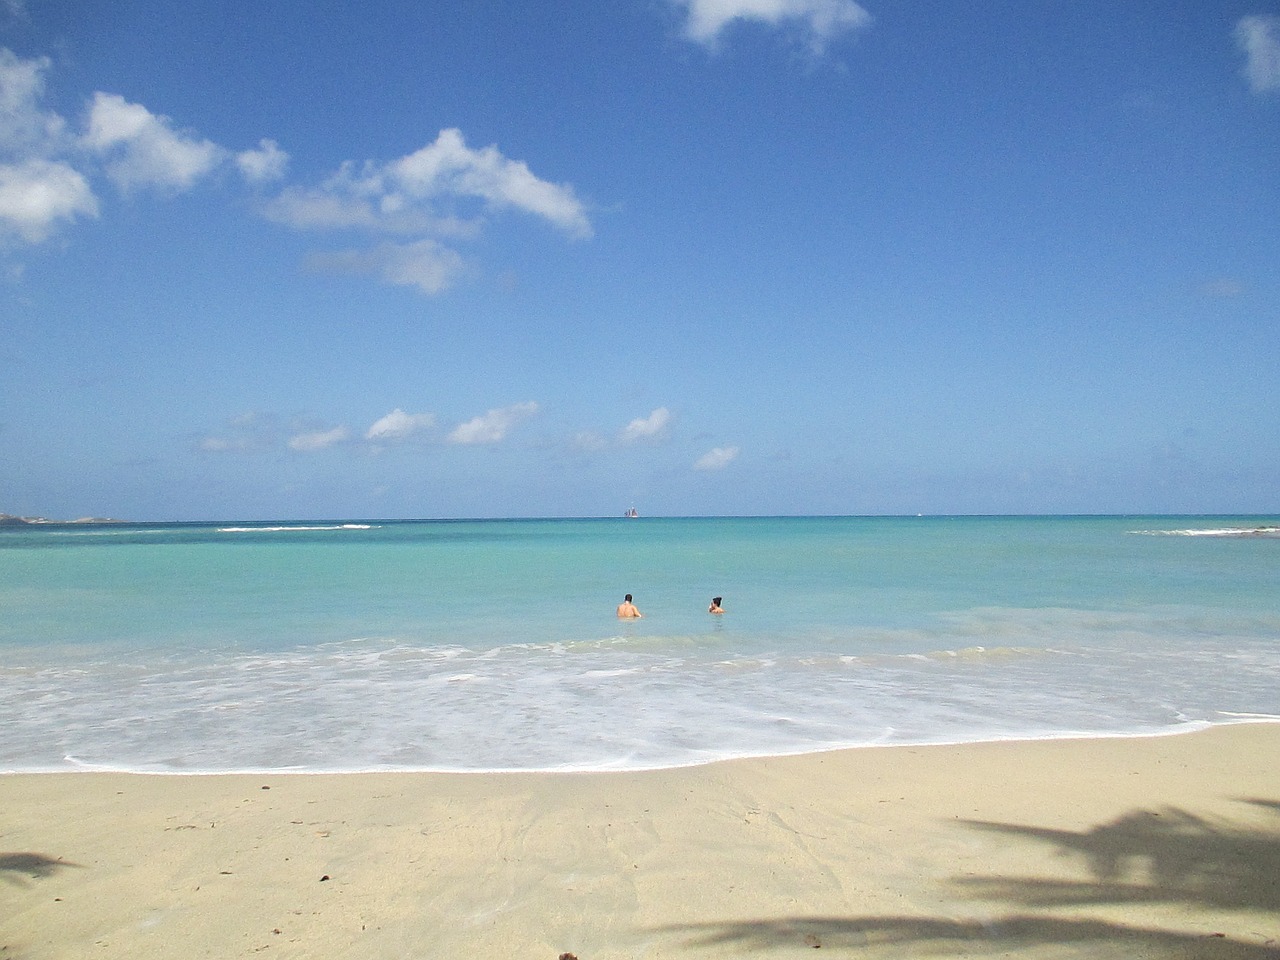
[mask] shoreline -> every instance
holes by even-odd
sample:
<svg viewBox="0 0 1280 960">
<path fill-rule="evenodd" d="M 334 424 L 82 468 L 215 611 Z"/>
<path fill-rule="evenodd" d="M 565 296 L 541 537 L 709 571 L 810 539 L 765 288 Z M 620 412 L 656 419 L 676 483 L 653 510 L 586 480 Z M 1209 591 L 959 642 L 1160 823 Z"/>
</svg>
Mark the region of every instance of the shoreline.
<svg viewBox="0 0 1280 960">
<path fill-rule="evenodd" d="M 626 958 L 788 956 L 815 946 L 857 957 L 991 956 L 1276 960 L 1280 946 L 1280 723 L 1240 721 L 1167 735 L 856 748 L 647 771 L 162 775 L 76 772 L 0 775 L 0 949 L 21 958 L 218 956 L 441 957 Z"/>
<path fill-rule="evenodd" d="M 683 762 L 640 766 L 567 766 L 536 768 L 362 767 L 319 769 L 280 768 L 194 769 L 148 769 L 87 764 L 58 768 L 0 769 L 0 777 L 76 775 L 112 775 L 153 777 L 300 776 L 439 775 L 443 776 L 546 775 L 616 775 L 697 769 L 713 765 L 751 761 L 781 760 L 838 753 L 877 750 L 959 747 L 999 744 L 1031 744 L 1072 741 L 1151 739 L 1185 736 L 1221 727 L 1280 724 L 1280 716 L 1265 714 L 1241 714 L 1235 719 L 1215 721 L 1205 720 L 1191 721 L 1175 727 L 1127 732 L 1069 732 L 1060 734 L 999 736 L 982 739 L 852 743 L 802 748 L 791 751 L 745 754 L 728 754 Z"/>
</svg>

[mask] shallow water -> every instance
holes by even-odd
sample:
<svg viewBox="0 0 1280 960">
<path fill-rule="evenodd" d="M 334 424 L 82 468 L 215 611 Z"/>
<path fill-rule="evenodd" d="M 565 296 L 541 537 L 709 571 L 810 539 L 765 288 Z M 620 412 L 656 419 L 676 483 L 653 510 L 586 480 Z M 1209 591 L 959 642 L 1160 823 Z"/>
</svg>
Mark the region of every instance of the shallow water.
<svg viewBox="0 0 1280 960">
<path fill-rule="evenodd" d="M 962 518 L 561 519 L 557 520 L 51 526 L 0 529 L 0 770 L 96 768 L 162 771 L 436 769 L 585 769 L 671 766 L 730 756 L 798 752 L 852 745 L 1156 732 L 1280 713 L 1280 523 L 1273 517 Z M 646 618 L 620 623 L 612 612 L 625 592 L 633 593 Z M 725 616 L 705 612 L 712 595 L 724 596 Z"/>
</svg>

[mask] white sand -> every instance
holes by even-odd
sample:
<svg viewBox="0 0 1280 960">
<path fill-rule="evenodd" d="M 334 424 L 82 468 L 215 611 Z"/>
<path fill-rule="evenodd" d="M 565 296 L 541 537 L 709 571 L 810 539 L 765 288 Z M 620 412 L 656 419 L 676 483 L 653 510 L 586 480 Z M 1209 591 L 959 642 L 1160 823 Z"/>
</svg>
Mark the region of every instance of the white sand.
<svg viewBox="0 0 1280 960">
<path fill-rule="evenodd" d="M 699 958 L 829 956 L 845 957 L 1190 958 L 1280 959 L 1280 725 L 1258 723 L 1169 737 L 855 750 L 645 773 L 494 775 L 145 776 L 98 774 L 0 775 L 0 959 L 249 957 L 398 958 Z"/>
</svg>

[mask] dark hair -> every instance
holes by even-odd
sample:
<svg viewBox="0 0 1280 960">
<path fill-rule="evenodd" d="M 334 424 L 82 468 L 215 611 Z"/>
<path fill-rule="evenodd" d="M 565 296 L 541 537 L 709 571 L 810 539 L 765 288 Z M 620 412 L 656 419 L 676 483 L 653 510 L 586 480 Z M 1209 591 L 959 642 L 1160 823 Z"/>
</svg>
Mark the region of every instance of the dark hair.
<svg viewBox="0 0 1280 960">
<path fill-rule="evenodd" d="M 625 602 L 631 602 L 632 600 L 632 595 L 628 593 L 628 594 L 625 595 Z"/>
<path fill-rule="evenodd" d="M 712 601 L 713 605 L 720 605 L 722 601 L 722 597 L 714 597 Z"/>
</svg>

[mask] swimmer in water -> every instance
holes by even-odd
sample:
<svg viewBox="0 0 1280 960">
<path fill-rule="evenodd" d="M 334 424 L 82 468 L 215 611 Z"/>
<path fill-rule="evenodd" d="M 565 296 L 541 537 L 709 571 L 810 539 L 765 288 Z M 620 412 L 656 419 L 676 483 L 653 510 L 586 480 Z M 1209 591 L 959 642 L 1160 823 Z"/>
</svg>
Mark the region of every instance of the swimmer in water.
<svg viewBox="0 0 1280 960">
<path fill-rule="evenodd" d="M 708 612 L 712 614 L 723 614 L 724 612 L 721 605 L 722 601 L 722 597 L 716 597 L 712 599 Z"/>
<path fill-rule="evenodd" d="M 617 617 L 624 619 L 634 619 L 641 618 L 644 616 L 633 603 L 631 594 L 627 594 L 623 602 L 617 608 Z"/>
</svg>

